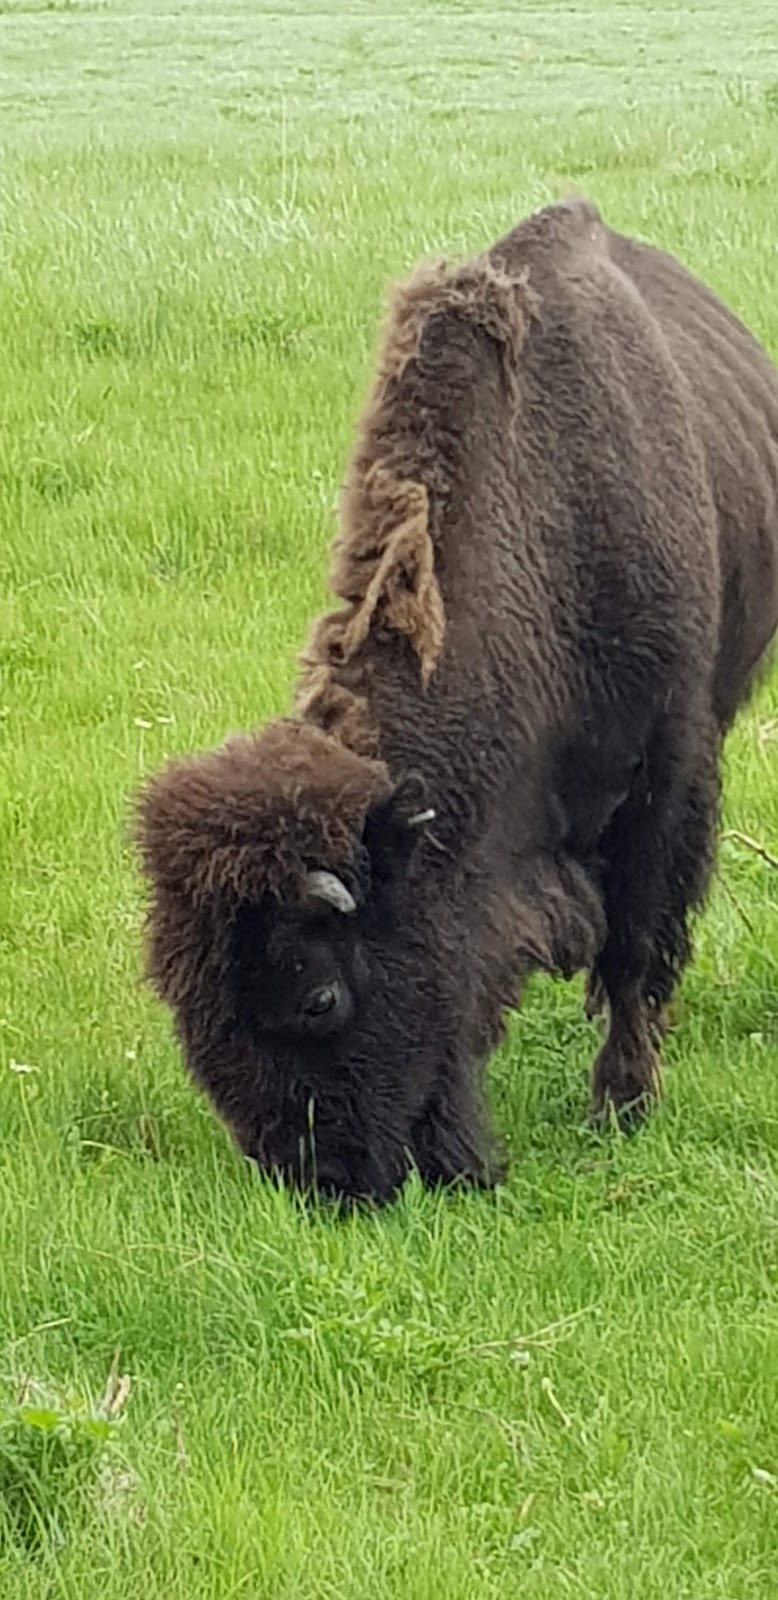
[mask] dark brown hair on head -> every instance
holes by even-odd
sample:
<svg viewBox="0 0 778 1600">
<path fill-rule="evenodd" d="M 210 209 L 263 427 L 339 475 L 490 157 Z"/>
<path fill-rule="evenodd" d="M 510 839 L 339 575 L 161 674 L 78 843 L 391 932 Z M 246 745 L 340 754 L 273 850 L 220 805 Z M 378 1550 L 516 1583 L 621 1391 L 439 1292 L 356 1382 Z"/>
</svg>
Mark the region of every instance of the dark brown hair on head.
<svg viewBox="0 0 778 1600">
<path fill-rule="evenodd" d="M 214 894 L 237 901 L 293 892 L 308 868 L 343 869 L 354 857 L 369 806 L 389 793 L 390 783 L 384 764 L 355 754 L 317 728 L 290 718 L 281 718 L 249 736 L 232 736 L 218 749 L 195 758 L 174 762 L 147 785 L 140 802 L 138 836 L 145 871 L 159 887 L 199 904 Z"/>
</svg>

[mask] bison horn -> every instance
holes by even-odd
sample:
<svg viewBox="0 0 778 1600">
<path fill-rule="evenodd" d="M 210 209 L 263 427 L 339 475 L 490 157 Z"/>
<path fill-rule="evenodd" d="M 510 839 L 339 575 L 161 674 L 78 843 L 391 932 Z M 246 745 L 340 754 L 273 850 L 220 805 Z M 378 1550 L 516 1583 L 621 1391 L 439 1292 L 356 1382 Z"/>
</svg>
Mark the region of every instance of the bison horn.
<svg viewBox="0 0 778 1600">
<path fill-rule="evenodd" d="M 305 880 L 305 898 L 325 903 L 345 915 L 353 914 L 357 908 L 353 896 L 340 879 L 332 872 L 325 870 L 315 870 L 307 872 Z"/>
<path fill-rule="evenodd" d="M 408 819 L 407 826 L 412 829 L 420 828 L 435 820 L 436 814 L 434 808 L 430 808 L 415 814 Z"/>
</svg>

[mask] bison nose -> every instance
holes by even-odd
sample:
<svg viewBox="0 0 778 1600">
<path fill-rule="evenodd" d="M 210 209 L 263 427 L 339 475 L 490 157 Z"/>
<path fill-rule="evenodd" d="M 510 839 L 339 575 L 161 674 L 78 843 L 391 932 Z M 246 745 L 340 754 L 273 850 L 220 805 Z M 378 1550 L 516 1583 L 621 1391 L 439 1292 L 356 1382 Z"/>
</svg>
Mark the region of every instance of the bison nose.
<svg viewBox="0 0 778 1600">
<path fill-rule="evenodd" d="M 345 1163 L 337 1158 L 317 1159 L 311 1175 L 312 1186 L 325 1195 L 334 1196 L 347 1194 L 354 1191 L 354 1180 Z"/>
<path fill-rule="evenodd" d="M 347 1194 L 351 1188 L 347 1171 L 343 1163 L 332 1161 L 325 1162 L 309 1160 L 302 1164 L 296 1159 L 279 1160 L 266 1157 L 264 1159 L 254 1158 L 258 1173 L 278 1186 L 310 1194 L 317 1192 L 325 1196 L 334 1197 Z"/>
</svg>

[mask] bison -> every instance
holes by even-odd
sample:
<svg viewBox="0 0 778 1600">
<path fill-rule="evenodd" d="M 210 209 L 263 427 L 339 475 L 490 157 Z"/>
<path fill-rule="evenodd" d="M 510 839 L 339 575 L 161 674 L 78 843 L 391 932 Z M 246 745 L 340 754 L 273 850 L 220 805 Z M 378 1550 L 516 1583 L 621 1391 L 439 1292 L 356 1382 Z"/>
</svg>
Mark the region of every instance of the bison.
<svg viewBox="0 0 778 1600">
<path fill-rule="evenodd" d="M 500 1171 L 483 1105 L 483 1070 L 528 972 L 588 973 L 590 1001 L 607 1003 L 607 1033 L 593 1067 L 593 1111 L 641 1112 L 659 1091 L 659 1047 L 665 1008 L 690 953 L 689 915 L 703 900 L 715 850 L 722 740 L 764 657 L 778 622 L 778 374 L 743 324 L 670 255 L 612 231 L 587 201 L 544 208 L 466 266 L 425 265 L 394 294 L 344 490 L 331 579 L 341 606 L 315 623 L 303 658 L 293 713 L 196 759 L 176 761 L 148 784 L 139 802 L 139 843 L 150 885 L 149 976 L 173 1012 L 186 1062 L 245 1153 L 277 1178 L 338 1197 L 389 1199 L 413 1167 L 426 1183 L 493 1183 Z"/>
</svg>

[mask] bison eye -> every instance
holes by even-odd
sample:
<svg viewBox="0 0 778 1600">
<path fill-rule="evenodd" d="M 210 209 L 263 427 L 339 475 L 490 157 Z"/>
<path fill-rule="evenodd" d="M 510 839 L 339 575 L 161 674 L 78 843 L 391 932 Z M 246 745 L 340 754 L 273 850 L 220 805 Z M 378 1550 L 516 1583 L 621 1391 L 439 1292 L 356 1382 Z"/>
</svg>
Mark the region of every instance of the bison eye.
<svg viewBox="0 0 778 1600">
<path fill-rule="evenodd" d="M 327 985 L 312 990 L 306 995 L 301 1004 L 301 1011 L 306 1017 L 317 1018 L 325 1015 L 334 1009 L 338 1003 L 338 993 L 336 987 L 332 985 Z"/>
</svg>

